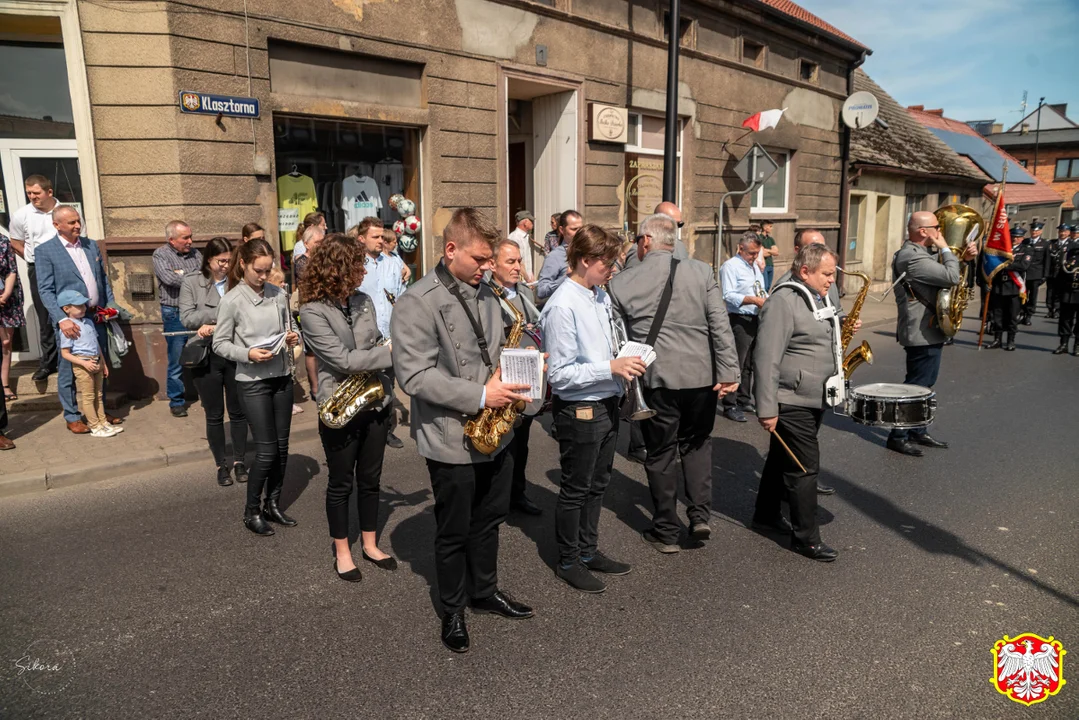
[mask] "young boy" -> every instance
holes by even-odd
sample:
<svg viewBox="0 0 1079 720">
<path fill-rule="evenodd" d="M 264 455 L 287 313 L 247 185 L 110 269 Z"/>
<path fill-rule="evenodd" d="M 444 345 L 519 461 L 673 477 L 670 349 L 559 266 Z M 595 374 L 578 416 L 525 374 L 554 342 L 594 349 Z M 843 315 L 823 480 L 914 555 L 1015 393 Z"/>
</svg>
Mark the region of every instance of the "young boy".
<svg viewBox="0 0 1079 720">
<path fill-rule="evenodd" d="M 97 331 L 92 320 L 85 317 L 89 300 L 78 291 L 66 290 L 59 294 L 56 300 L 69 319 L 75 322 L 80 332 L 78 338 L 72 339 L 61 333 L 60 338 L 61 356 L 71 363 L 79 399 L 79 405 L 88 422 L 93 437 L 112 437 L 123 431 L 122 427 L 110 425 L 105 418 L 102 388 L 104 378 L 108 376 L 108 366 L 99 343 Z"/>
</svg>

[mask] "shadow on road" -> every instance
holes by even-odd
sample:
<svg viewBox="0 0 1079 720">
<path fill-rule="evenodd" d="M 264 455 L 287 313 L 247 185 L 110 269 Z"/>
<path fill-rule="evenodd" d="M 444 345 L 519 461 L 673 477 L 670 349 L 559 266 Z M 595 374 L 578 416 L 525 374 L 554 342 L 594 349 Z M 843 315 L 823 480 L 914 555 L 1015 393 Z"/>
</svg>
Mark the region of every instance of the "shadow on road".
<svg viewBox="0 0 1079 720">
<path fill-rule="evenodd" d="M 307 488 L 311 480 L 319 474 L 322 464 L 316 459 L 305 455 L 289 454 L 286 474 L 281 493 L 280 506 L 282 510 L 286 510 L 299 499 Z"/>
<path fill-rule="evenodd" d="M 1079 599 L 1050 586 L 1020 569 L 967 544 L 958 536 L 902 509 L 889 499 L 825 470 L 821 474 L 821 480 L 836 487 L 838 496 L 868 517 L 929 553 L 936 555 L 952 555 L 974 566 L 991 565 L 1048 594 L 1053 597 L 1074 607 L 1079 607 Z M 914 528 L 913 532 L 906 532 L 906 528 Z"/>
</svg>

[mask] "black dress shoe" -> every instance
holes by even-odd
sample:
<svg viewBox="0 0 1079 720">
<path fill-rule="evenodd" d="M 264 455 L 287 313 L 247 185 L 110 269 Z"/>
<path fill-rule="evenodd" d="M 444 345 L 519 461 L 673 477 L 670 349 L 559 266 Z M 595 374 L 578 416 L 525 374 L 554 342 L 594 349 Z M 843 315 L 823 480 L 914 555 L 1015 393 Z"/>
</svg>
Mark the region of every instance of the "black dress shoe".
<svg viewBox="0 0 1079 720">
<path fill-rule="evenodd" d="M 509 619 L 526 619 L 535 616 L 532 608 L 516 601 L 506 593 L 497 589 L 492 596 L 484 599 L 473 599 L 471 605 L 474 612 L 496 614 Z"/>
<path fill-rule="evenodd" d="M 724 412 L 724 416 L 733 421 L 743 423 L 747 421 L 743 411 L 739 408 L 735 406 L 725 408 Z"/>
<path fill-rule="evenodd" d="M 793 531 L 793 527 L 786 517 L 780 515 L 774 519 L 769 521 L 758 520 L 755 516 L 751 522 L 751 528 L 766 532 L 772 532 L 780 534 L 789 534 Z"/>
<path fill-rule="evenodd" d="M 342 572 L 338 571 L 336 558 L 334 561 L 334 569 L 339 579 L 349 582 L 356 583 L 362 581 L 362 573 L 358 568 L 354 568 L 348 571 Z"/>
<path fill-rule="evenodd" d="M 511 500 L 511 510 L 532 516 L 538 516 L 542 514 L 542 510 L 525 495 L 521 495 Z"/>
<path fill-rule="evenodd" d="M 927 433 L 922 434 L 915 434 L 911 436 L 916 443 L 922 446 L 943 449 L 947 449 L 950 445 L 945 441 L 940 441 L 934 438 Z"/>
<path fill-rule="evenodd" d="M 298 522 L 282 512 L 274 500 L 268 498 L 264 501 L 263 508 L 263 517 L 268 521 L 276 523 L 283 526 L 290 527 L 296 526 Z"/>
<path fill-rule="evenodd" d="M 246 527 L 255 534 L 262 536 L 270 536 L 275 534 L 274 529 L 266 522 L 261 513 L 257 510 L 245 510 L 243 522 Z"/>
<path fill-rule="evenodd" d="M 566 567 L 559 563 L 555 570 L 556 576 L 572 587 L 584 593 L 595 594 L 603 593 L 606 589 L 606 583 L 592 573 L 590 569 L 580 562 L 578 562 Z"/>
<path fill-rule="evenodd" d="M 180 418 L 189 416 L 187 410 L 185 406 L 170 407 L 170 412 L 174 418 L 175 417 Z"/>
<path fill-rule="evenodd" d="M 226 466 L 218 468 L 217 479 L 218 484 L 223 487 L 232 485 L 233 483 L 229 468 Z"/>
<path fill-rule="evenodd" d="M 394 433 L 391 432 L 387 434 L 386 441 L 386 445 L 391 448 L 395 449 L 399 449 L 403 448 L 404 444 L 402 440 L 397 437 Z"/>
<path fill-rule="evenodd" d="M 825 485 L 818 482 L 816 485 L 816 490 L 817 494 L 822 495 L 831 495 L 835 493 L 835 487 Z"/>
<path fill-rule="evenodd" d="M 1078 340 L 1074 348 L 1072 349 L 1071 354 L 1073 356 L 1079 356 L 1079 342 Z"/>
<path fill-rule="evenodd" d="M 988 345 L 986 349 L 997 349 L 1002 347 L 1002 342 L 1000 337 L 996 337 L 993 342 Z"/>
<path fill-rule="evenodd" d="M 647 452 L 642 449 L 638 450 L 627 452 L 627 458 L 632 462 L 643 465 L 647 459 Z"/>
<path fill-rule="evenodd" d="M 830 562 L 835 560 L 838 556 L 838 552 L 822 542 L 818 544 L 806 546 L 797 546 L 792 544 L 792 550 L 804 556 L 817 561 L 824 562 Z"/>
<path fill-rule="evenodd" d="M 375 565 L 381 569 L 391 571 L 395 571 L 398 567 L 397 561 L 392 557 L 388 557 L 380 560 L 376 560 L 367 554 L 366 551 L 362 551 L 362 555 L 363 559 Z"/>
<path fill-rule="evenodd" d="M 1028 326 L 1032 325 L 1032 322 L 1030 316 L 1026 317 L 1022 320 L 1022 325 Z"/>
<path fill-rule="evenodd" d="M 233 466 L 233 470 L 235 477 L 236 483 L 246 483 L 248 480 L 248 472 L 244 463 L 242 462 L 236 462 Z"/>
<path fill-rule="evenodd" d="M 1013 341 L 1009 341 L 1002 347 L 1006 351 L 1016 351 L 1016 346 Z"/>
<path fill-rule="evenodd" d="M 1056 355 L 1068 353 L 1068 343 L 1064 342 L 1055 349 L 1052 354 Z"/>
<path fill-rule="evenodd" d="M 908 440 L 904 439 L 902 440 L 889 438 L 887 442 L 887 448 L 905 455 L 916 457 L 920 457 L 924 454 L 922 450 Z"/>
<path fill-rule="evenodd" d="M 441 636 L 442 642 L 447 648 L 456 653 L 465 653 L 469 650 L 470 642 L 463 611 L 443 615 Z"/>
<path fill-rule="evenodd" d="M 622 562 L 609 558 L 597 550 L 590 559 L 581 561 L 583 565 L 591 571 L 617 576 L 625 575 L 631 572 L 631 566 L 627 563 Z"/>
<path fill-rule="evenodd" d="M 31 377 L 32 381 L 37 382 L 42 382 L 46 381 L 50 374 L 56 371 L 44 368 L 40 368 L 36 371 L 35 371 Z"/>
</svg>

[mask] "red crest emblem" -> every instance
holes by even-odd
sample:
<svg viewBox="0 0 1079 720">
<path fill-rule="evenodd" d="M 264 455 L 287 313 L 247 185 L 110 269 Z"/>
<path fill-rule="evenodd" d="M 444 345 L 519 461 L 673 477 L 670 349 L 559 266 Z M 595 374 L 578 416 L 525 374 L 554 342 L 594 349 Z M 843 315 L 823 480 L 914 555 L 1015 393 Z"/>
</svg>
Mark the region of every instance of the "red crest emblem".
<svg viewBox="0 0 1079 720">
<path fill-rule="evenodd" d="M 1063 657 L 1066 653 L 1061 643 L 1051 636 L 1047 639 L 1032 633 L 1025 633 L 1013 638 L 1006 636 L 996 642 L 992 651 L 994 661 L 994 671 L 991 680 L 997 691 L 1014 701 L 1028 706 L 1045 700 L 1058 692 L 1065 683 L 1063 675 Z"/>
</svg>

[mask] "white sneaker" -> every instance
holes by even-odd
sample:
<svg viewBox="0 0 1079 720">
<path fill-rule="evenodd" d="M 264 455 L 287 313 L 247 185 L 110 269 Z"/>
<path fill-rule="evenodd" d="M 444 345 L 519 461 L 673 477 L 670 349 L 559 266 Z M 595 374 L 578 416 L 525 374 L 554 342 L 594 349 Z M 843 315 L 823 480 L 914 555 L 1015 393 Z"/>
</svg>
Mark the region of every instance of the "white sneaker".
<svg viewBox="0 0 1079 720">
<path fill-rule="evenodd" d="M 116 427 L 106 424 L 102 426 L 91 430 L 91 436 L 96 437 L 105 438 L 112 437 L 118 434 L 119 430 Z"/>
<path fill-rule="evenodd" d="M 118 434 L 124 432 L 124 427 L 116 425 L 110 424 L 112 423 L 104 423 L 105 427 L 114 430 Z"/>
</svg>

